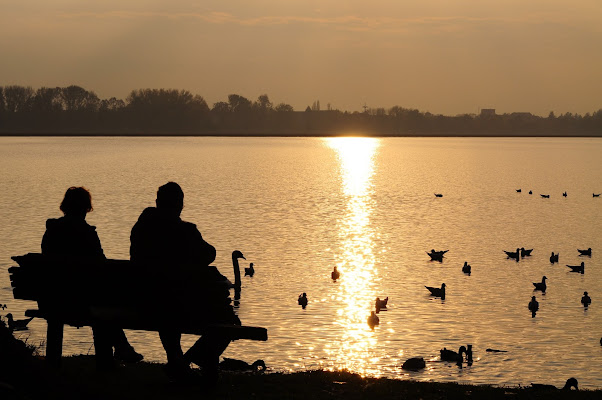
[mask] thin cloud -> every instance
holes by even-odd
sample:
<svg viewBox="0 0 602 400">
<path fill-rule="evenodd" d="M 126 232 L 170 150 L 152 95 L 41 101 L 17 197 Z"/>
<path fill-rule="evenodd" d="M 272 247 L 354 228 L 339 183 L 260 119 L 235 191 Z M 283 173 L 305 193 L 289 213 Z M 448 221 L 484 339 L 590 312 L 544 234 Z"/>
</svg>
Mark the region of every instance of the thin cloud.
<svg viewBox="0 0 602 400">
<path fill-rule="evenodd" d="M 60 17 L 70 19 L 94 18 L 101 19 L 158 19 L 177 20 L 194 19 L 213 24 L 228 24 L 251 27 L 295 25 L 311 25 L 329 27 L 340 30 L 361 32 L 365 31 L 389 33 L 402 33 L 417 29 L 431 30 L 437 32 L 464 31 L 483 26 L 516 24 L 520 25 L 555 24 L 567 24 L 567 21 L 559 17 L 554 18 L 549 16 L 533 15 L 524 15 L 519 17 L 507 18 L 468 17 L 462 16 L 410 18 L 378 17 L 363 17 L 352 15 L 325 17 L 283 16 L 240 17 L 226 12 L 210 12 L 206 13 L 184 12 L 117 11 L 97 13 L 92 12 L 62 13 Z"/>
</svg>

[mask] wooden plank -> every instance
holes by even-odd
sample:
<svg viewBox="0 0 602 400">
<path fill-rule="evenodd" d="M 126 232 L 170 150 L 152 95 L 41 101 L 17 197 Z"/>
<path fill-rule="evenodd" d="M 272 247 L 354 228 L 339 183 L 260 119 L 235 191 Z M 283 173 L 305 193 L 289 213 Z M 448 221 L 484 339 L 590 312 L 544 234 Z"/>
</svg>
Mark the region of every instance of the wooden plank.
<svg viewBox="0 0 602 400">
<path fill-rule="evenodd" d="M 77 326 L 88 326 L 99 322 L 120 327 L 126 329 L 153 331 L 167 328 L 165 327 L 178 329 L 183 333 L 201 335 L 205 333 L 209 330 L 215 331 L 234 340 L 245 339 L 252 340 L 267 341 L 268 337 L 266 328 L 249 326 L 242 326 L 231 324 L 222 324 L 218 323 L 208 324 L 192 323 L 172 324 L 166 325 L 157 320 L 156 315 L 146 316 L 132 309 L 92 307 L 92 318 L 88 320 L 82 319 L 76 320 L 73 316 L 66 313 L 49 313 L 38 310 L 26 310 L 25 316 L 48 319 L 60 319 L 66 324 Z"/>
</svg>

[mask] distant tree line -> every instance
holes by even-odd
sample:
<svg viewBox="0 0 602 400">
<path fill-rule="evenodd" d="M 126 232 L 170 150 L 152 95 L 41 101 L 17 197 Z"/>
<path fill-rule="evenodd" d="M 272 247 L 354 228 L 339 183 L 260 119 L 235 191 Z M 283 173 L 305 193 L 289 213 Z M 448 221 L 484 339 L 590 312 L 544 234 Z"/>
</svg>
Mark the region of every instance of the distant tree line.
<svg viewBox="0 0 602 400">
<path fill-rule="evenodd" d="M 567 113 L 556 116 L 552 111 L 547 117 L 523 113 L 477 115 L 471 114 L 447 116 L 396 106 L 389 108 L 365 108 L 365 112 L 350 112 L 335 110 L 329 103 L 326 110 L 321 110 L 319 99 L 302 111 L 295 111 L 292 106 L 282 103 L 274 105 L 265 93 L 253 101 L 236 94 L 229 95 L 226 101 L 216 102 L 211 108 L 202 96 L 193 94 L 186 90 L 164 89 L 144 89 L 132 90 L 125 100 L 115 98 L 101 99 L 93 92 L 78 86 L 34 89 L 28 86 L 0 86 L 0 134 L 9 135 L 250 135 L 279 135 L 322 136 L 353 133 L 386 136 L 508 136 L 512 135 L 559 136 L 602 136 L 602 109 L 583 115 Z"/>
</svg>

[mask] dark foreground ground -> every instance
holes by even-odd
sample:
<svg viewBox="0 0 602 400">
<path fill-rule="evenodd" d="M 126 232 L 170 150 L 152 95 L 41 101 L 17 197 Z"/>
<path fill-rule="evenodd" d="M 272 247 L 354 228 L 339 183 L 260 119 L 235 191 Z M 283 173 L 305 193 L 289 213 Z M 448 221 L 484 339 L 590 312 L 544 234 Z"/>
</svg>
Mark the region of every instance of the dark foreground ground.
<svg viewBox="0 0 602 400">
<path fill-rule="evenodd" d="M 346 372 L 313 371 L 289 374 L 277 373 L 223 373 L 217 386 L 212 392 L 197 385 L 190 384 L 186 385 L 170 383 L 165 376 L 162 364 L 146 363 L 123 366 L 112 372 L 96 373 L 92 356 L 78 356 L 63 358 L 63 366 L 59 372 L 45 372 L 45 379 L 32 381 L 24 385 L 20 384 L 15 398 L 44 399 L 233 399 L 371 399 L 379 400 L 390 399 L 595 399 L 602 400 L 602 391 L 567 391 L 559 390 L 537 391 L 527 388 L 504 388 L 464 385 L 449 383 L 430 383 L 385 379 L 363 378 L 358 375 Z M 0 398 L 8 400 L 11 395 L 4 396 L 0 389 Z"/>
<path fill-rule="evenodd" d="M 396 399 L 558 399 L 602 399 L 602 390 L 592 391 L 574 391 L 552 390 L 538 391 L 528 388 L 506 388 L 464 385 L 449 383 L 429 383 L 400 380 L 365 378 L 346 372 L 310 371 L 290 374 L 276 373 L 222 373 L 216 389 L 210 391 L 197 384 L 176 384 L 169 381 L 164 372 L 164 364 L 142 363 L 121 366 L 110 372 L 97 372 L 93 356 L 80 356 L 63 358 L 60 370 L 48 369 L 41 358 L 35 356 L 36 349 L 14 338 L 0 322 L 0 400 L 27 399 L 59 399 L 63 400 L 78 399 L 146 399 L 311 399 L 373 399 L 377 400 Z M 560 386 L 564 382 L 554 382 Z"/>
</svg>

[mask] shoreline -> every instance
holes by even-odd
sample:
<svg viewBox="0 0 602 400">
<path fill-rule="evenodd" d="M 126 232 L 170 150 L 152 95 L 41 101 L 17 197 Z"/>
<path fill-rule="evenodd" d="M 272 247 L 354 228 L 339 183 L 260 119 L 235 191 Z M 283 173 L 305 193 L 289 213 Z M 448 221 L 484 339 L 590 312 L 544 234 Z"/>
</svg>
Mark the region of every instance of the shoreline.
<svg viewBox="0 0 602 400">
<path fill-rule="evenodd" d="M 359 132 L 351 133 L 336 132 L 332 133 L 325 132 L 321 133 L 285 133 L 279 134 L 232 132 L 233 133 L 216 132 L 200 134 L 196 133 L 176 133 L 172 134 L 160 133 L 155 134 L 151 133 L 141 133 L 137 132 L 131 133 L 88 133 L 84 132 L 66 133 L 65 132 L 59 133 L 53 132 L 51 133 L 29 132 L 27 133 L 0 133 L 0 137 L 14 138 L 27 137 L 73 138 L 96 137 L 101 137 L 128 138 L 132 137 L 155 138 L 153 137 L 164 138 L 203 137 L 220 138 L 309 138 L 334 137 L 347 137 L 352 136 L 374 138 L 602 138 L 602 133 L 580 133 L 572 135 L 562 134 L 539 134 L 535 133 L 513 134 L 490 134 L 482 133 L 478 134 L 460 133 L 427 133 L 405 134 L 390 134 Z"/>
<path fill-rule="evenodd" d="M 578 391 L 554 390 L 536 390 L 525 387 L 479 385 L 433 382 L 383 378 L 364 378 L 357 374 L 344 371 L 334 371 L 312 370 L 304 372 L 286 373 L 279 372 L 261 373 L 222 372 L 216 388 L 210 392 L 196 384 L 178 384 L 169 381 L 164 372 L 164 364 L 143 362 L 136 364 L 122 365 L 110 372 L 96 372 L 94 356 L 78 356 L 63 357 L 61 370 L 55 371 L 45 369 L 46 383 L 33 387 L 19 387 L 18 393 L 32 399 L 78 399 L 83 398 L 106 399 L 195 399 L 199 397 L 213 399 L 317 399 L 420 399 L 424 400 L 469 399 L 602 399 L 602 390 L 582 390 Z M 565 382 L 554 382 L 559 387 Z"/>
</svg>

